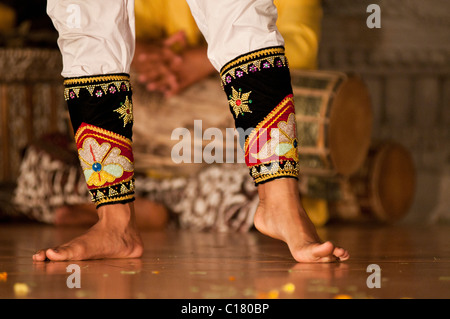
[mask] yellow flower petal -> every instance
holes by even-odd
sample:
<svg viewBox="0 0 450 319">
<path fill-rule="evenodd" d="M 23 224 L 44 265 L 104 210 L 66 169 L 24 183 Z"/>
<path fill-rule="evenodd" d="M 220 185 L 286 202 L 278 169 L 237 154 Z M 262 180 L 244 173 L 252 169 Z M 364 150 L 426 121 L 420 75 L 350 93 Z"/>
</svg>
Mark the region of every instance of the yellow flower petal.
<svg viewBox="0 0 450 319">
<path fill-rule="evenodd" d="M 112 183 L 117 178 L 103 170 L 102 171 L 93 173 L 87 182 L 88 186 L 102 186 L 107 183 Z"/>
</svg>

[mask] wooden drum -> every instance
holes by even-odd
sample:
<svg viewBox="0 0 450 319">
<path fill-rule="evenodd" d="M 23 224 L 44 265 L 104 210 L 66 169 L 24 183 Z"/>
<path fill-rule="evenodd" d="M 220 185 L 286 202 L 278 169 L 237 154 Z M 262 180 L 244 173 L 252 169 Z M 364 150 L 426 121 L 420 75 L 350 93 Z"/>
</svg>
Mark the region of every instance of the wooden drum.
<svg viewBox="0 0 450 319">
<path fill-rule="evenodd" d="M 408 212 L 414 199 L 415 189 L 415 169 L 413 160 L 410 152 L 398 143 L 390 141 L 376 142 L 370 148 L 367 160 L 359 172 L 350 178 L 351 185 L 363 213 L 370 214 L 380 221 L 390 223 L 398 221 L 404 217 Z"/>
<path fill-rule="evenodd" d="M 401 145 L 395 142 L 390 141 L 374 142 L 369 150 L 366 160 L 358 172 L 347 179 L 342 181 L 341 188 L 342 197 L 337 201 L 330 203 L 330 213 L 333 218 L 348 221 L 372 221 L 374 220 L 385 223 L 393 223 L 399 221 L 408 213 L 414 197 L 415 189 L 415 170 L 413 160 L 409 152 Z"/>
<path fill-rule="evenodd" d="M 300 169 L 303 174 L 309 174 L 321 176 L 328 176 L 337 175 L 348 176 L 356 172 L 365 160 L 371 139 L 372 119 L 371 103 L 367 87 L 358 76 L 332 71 L 310 71 L 292 70 L 291 74 L 296 108 L 297 128 L 300 147 Z"/>
</svg>

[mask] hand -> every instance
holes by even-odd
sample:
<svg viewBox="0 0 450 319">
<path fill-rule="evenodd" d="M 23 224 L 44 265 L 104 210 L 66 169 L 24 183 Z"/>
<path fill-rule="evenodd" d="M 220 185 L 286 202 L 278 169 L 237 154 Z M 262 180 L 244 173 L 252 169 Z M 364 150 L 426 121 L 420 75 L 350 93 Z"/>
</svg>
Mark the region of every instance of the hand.
<svg viewBox="0 0 450 319">
<path fill-rule="evenodd" d="M 172 91 L 178 87 L 177 80 L 173 71 L 181 63 L 181 59 L 170 47 L 166 46 L 162 43 L 145 43 L 137 42 L 136 47 L 135 58 L 132 64 L 133 69 L 138 73 L 138 81 L 145 85 L 146 89 L 150 91 L 158 91 L 162 93 Z"/>
<path fill-rule="evenodd" d="M 152 44 L 136 43 L 136 58 L 133 62 L 133 67 L 139 74 L 138 81 L 146 85 L 147 90 L 161 92 L 167 97 L 177 94 L 187 87 L 211 74 L 215 70 L 208 59 L 205 47 L 188 48 L 186 38 L 184 32 L 178 32 L 161 43 Z"/>
</svg>

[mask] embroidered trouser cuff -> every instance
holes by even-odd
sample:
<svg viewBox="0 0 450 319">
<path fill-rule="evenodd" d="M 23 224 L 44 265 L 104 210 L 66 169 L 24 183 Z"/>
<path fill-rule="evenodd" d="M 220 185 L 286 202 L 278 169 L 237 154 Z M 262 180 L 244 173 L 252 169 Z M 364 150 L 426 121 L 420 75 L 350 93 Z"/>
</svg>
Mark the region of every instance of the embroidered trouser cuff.
<svg viewBox="0 0 450 319">
<path fill-rule="evenodd" d="M 236 126 L 244 149 L 245 160 L 256 185 L 278 178 L 285 177 L 297 178 L 299 173 L 298 154 L 298 141 L 296 135 L 296 129 L 295 110 L 288 63 L 282 46 L 260 49 L 240 56 L 227 63 L 220 72 L 223 87 L 228 98 L 230 109 L 234 117 Z"/>
<path fill-rule="evenodd" d="M 132 127 L 133 123 L 132 100 L 132 92 L 128 74 L 111 74 L 97 76 L 66 78 L 64 82 L 65 89 L 64 94 L 66 102 L 67 101 L 80 161 L 90 194 L 97 207 L 108 204 L 125 203 L 134 201 L 134 161 L 132 149 Z"/>
</svg>

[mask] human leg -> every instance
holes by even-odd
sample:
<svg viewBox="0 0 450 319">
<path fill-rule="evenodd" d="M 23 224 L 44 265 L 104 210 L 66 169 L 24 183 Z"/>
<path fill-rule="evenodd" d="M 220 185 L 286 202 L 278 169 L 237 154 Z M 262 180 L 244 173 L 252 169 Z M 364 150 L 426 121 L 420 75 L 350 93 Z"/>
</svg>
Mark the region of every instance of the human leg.
<svg viewBox="0 0 450 319">
<path fill-rule="evenodd" d="M 344 260 L 349 257 L 348 252 L 330 242 L 322 242 L 300 201 L 297 179 L 299 171 L 294 100 L 292 92 L 288 62 L 284 52 L 284 41 L 276 26 L 277 14 L 276 8 L 271 0 L 240 1 L 228 0 L 215 1 L 199 0 L 188 0 L 192 12 L 208 44 L 208 55 L 212 63 L 220 73 L 222 84 L 230 105 L 244 150 L 246 163 L 258 189 L 260 203 L 255 215 L 255 227 L 263 233 L 286 242 L 295 260 L 302 262 L 329 262 L 339 259 Z"/>
<path fill-rule="evenodd" d="M 92 199 L 96 203 L 99 220 L 87 233 L 67 243 L 51 249 L 40 250 L 33 257 L 34 261 L 53 260 L 77 260 L 107 258 L 134 258 L 142 256 L 143 246 L 135 223 L 134 200 L 134 171 L 132 145 L 132 110 L 131 87 L 128 74 L 134 51 L 134 1 L 84 1 L 48 0 L 47 11 L 59 33 L 58 43 L 63 57 L 64 96 L 67 102 L 80 161 Z"/>
</svg>

